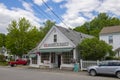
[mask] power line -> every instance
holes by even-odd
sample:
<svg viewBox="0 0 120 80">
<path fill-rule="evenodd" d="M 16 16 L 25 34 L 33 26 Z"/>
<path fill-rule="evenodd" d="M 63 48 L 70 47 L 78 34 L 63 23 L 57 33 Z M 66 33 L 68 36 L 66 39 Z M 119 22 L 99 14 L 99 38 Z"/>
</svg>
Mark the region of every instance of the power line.
<svg viewBox="0 0 120 80">
<path fill-rule="evenodd" d="M 53 18 L 46 13 L 45 14 L 44 10 L 39 7 L 39 8 L 36 6 L 33 8 L 38 11 L 40 13 L 45 17 L 49 18 L 49 19 L 53 20 Z"/>
<path fill-rule="evenodd" d="M 67 26 L 57 14 L 50 8 L 44 0 L 41 1 L 45 4 L 45 6 L 57 17 L 67 28 Z"/>
<path fill-rule="evenodd" d="M 54 18 L 53 18 L 45 12 L 44 11 L 44 10 L 33 3 L 32 2 L 33 6 L 33 7 L 34 8 L 30 7 L 35 10 L 40 14 L 45 17 L 51 19 L 49 20 L 54 20 Z M 28 4 L 30 3 L 26 0 L 26 1 Z"/>
</svg>

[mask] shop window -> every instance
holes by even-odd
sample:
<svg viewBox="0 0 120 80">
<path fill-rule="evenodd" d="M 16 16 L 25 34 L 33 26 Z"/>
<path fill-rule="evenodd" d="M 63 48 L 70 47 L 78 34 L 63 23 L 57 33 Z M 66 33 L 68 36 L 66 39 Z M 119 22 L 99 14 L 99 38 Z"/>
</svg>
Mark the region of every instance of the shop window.
<svg viewBox="0 0 120 80">
<path fill-rule="evenodd" d="M 54 42 L 57 42 L 57 35 L 55 33 L 54 38 Z"/>
<path fill-rule="evenodd" d="M 63 52 L 62 55 L 62 59 L 63 63 L 68 64 L 72 63 L 71 62 L 72 57 L 73 59 L 73 53 L 71 52 Z"/>
<path fill-rule="evenodd" d="M 41 56 L 41 62 L 44 63 L 44 61 L 49 61 L 49 53 L 42 53 Z"/>
<path fill-rule="evenodd" d="M 37 64 L 37 54 L 36 56 L 32 57 L 32 64 Z"/>
<path fill-rule="evenodd" d="M 51 53 L 51 63 L 55 63 L 55 53 Z"/>
<path fill-rule="evenodd" d="M 109 44 L 112 44 L 113 42 L 113 36 L 109 36 L 108 40 L 109 38 Z"/>
</svg>

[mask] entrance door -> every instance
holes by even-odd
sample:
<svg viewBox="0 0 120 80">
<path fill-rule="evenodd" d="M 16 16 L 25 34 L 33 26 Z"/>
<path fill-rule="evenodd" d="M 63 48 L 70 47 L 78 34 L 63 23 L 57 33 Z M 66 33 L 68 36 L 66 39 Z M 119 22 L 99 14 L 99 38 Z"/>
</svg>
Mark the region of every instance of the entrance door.
<svg viewBox="0 0 120 80">
<path fill-rule="evenodd" d="M 58 55 L 58 66 L 60 69 L 61 61 L 61 55 Z"/>
</svg>

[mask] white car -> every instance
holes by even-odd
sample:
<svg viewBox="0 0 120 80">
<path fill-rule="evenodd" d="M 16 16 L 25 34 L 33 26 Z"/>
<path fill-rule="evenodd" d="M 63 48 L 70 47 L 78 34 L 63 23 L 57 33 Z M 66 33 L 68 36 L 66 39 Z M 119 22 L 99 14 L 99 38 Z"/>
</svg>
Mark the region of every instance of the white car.
<svg viewBox="0 0 120 80">
<path fill-rule="evenodd" d="M 119 79 L 120 77 L 120 61 L 113 60 L 115 61 L 104 61 L 99 64 L 100 65 L 95 66 L 91 66 L 87 68 L 88 73 L 92 76 L 94 76 L 98 74 L 103 74 L 116 75 Z"/>
</svg>

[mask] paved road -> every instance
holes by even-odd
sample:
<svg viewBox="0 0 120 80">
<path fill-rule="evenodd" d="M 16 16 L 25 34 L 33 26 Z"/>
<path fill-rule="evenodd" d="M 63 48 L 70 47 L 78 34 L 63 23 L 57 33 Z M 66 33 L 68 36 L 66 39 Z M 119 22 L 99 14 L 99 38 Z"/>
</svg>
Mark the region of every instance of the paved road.
<svg viewBox="0 0 120 80">
<path fill-rule="evenodd" d="M 63 72 L 55 71 L 48 71 L 36 69 L 19 68 L 15 68 L 15 67 L 13 68 L 9 67 L 0 67 L 0 80 L 120 80 L 115 77 L 102 76 L 98 76 L 94 77 L 88 75 L 86 72 L 80 72 L 76 73 L 72 72 L 68 72 L 62 71 Z"/>
</svg>

